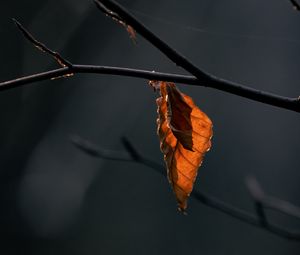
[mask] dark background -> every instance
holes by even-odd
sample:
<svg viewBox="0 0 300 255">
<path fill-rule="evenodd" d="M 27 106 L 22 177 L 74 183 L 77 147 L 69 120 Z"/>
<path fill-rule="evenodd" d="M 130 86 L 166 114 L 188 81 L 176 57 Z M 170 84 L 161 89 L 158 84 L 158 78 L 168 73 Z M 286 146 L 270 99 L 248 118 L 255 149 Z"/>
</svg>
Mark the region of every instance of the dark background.
<svg viewBox="0 0 300 255">
<path fill-rule="evenodd" d="M 103 75 L 77 75 L 73 78 L 40 82 L 0 93 L 0 229 L 1 237 L 0 254 L 201 254 L 205 255 L 226 254 L 300 254 L 300 243 L 289 241 L 231 218 L 190 199 L 187 217 L 177 212 L 175 199 L 166 179 L 151 169 L 137 164 L 103 160 L 90 157 L 73 146 L 69 139 L 70 134 L 77 134 L 109 149 L 123 150 L 120 136 L 126 136 L 140 152 L 158 162 L 163 163 L 156 134 L 156 96 L 145 80 Z M 256 0 L 229 0 L 149 1 L 119 0 L 156 33 L 200 67 L 215 75 L 259 89 L 294 97 L 300 95 L 299 83 L 300 79 L 300 13 L 294 11 L 287 0 L 260 1 Z M 207 88 L 179 85 L 182 91 L 192 96 L 201 109 L 207 113 L 214 122 L 213 146 L 200 170 L 195 187 L 250 212 L 254 212 L 253 202 L 245 185 L 245 177 L 251 173 L 270 194 L 300 206 L 299 136 L 300 120 L 299 114 L 259 103 Z M 77 0 L 45 1 L 30 0 L 26 1 L 0 1 L 0 53 L 1 59 L 0 80 L 3 81 L 57 67 L 53 59 L 38 51 L 22 37 L 10 18 L 15 17 L 39 39 L 74 63 L 120 66 L 185 74 L 140 36 L 137 45 L 132 44 L 125 30 L 100 13 L 90 0 Z M 274 223 L 300 230 L 300 221 L 270 211 L 268 215 Z"/>
</svg>

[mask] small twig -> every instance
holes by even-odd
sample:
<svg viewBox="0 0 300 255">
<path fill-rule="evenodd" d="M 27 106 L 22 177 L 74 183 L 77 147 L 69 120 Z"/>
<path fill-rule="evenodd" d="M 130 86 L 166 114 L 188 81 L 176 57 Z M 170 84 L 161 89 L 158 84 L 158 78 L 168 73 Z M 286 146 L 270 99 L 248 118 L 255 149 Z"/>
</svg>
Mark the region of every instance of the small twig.
<svg viewBox="0 0 300 255">
<path fill-rule="evenodd" d="M 13 19 L 14 22 L 20 31 L 21 31 L 25 38 L 31 42 L 37 48 L 41 51 L 47 53 L 53 57 L 58 63 L 59 65 L 63 67 L 67 67 L 72 68 L 72 64 L 61 56 L 59 53 L 54 51 L 50 49 L 44 44 L 35 39 L 31 33 L 22 26 L 20 22 L 19 22 L 15 19 Z"/>
<path fill-rule="evenodd" d="M 126 161 L 132 161 L 129 154 L 125 152 L 118 152 L 101 148 L 92 143 L 87 140 L 83 139 L 77 135 L 70 135 L 70 139 L 72 143 L 83 150 L 89 155 L 95 157 L 97 157 L 109 160 Z"/>
<path fill-rule="evenodd" d="M 195 199 L 199 202 L 209 207 L 217 210 L 233 218 L 254 226 L 265 230 L 279 236 L 292 240 L 300 241 L 300 233 L 285 229 L 281 227 L 274 224 L 268 223 L 261 218 L 262 216 L 257 217 L 247 212 L 215 198 L 209 195 L 194 189 L 192 193 L 191 192 L 191 197 Z M 166 177 L 166 171 L 164 166 L 142 155 L 136 150 L 132 144 L 127 138 L 123 137 L 121 140 L 125 148 L 127 153 L 125 153 L 122 151 L 109 151 L 98 146 L 76 135 L 76 139 L 72 139 L 72 142 L 80 149 L 84 152 L 90 155 L 95 157 L 113 160 L 131 161 L 147 166 L 151 168 L 160 174 Z M 277 207 L 276 210 L 281 211 L 280 207 Z M 262 202 L 258 200 L 259 201 L 262 205 Z"/>
<path fill-rule="evenodd" d="M 300 11 L 300 4 L 296 1 L 298 0 L 289 0 L 293 6 L 293 7 L 296 11 Z"/>
</svg>

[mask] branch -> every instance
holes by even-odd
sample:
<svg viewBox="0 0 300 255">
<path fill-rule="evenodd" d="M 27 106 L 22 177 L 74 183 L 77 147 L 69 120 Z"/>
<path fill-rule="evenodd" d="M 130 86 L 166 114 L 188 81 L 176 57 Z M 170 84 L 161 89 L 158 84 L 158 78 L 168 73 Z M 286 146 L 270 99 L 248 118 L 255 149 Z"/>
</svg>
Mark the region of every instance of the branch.
<svg viewBox="0 0 300 255">
<path fill-rule="evenodd" d="M 126 24 L 130 25 L 133 29 L 164 54 L 168 58 L 177 65 L 182 67 L 185 70 L 193 75 L 207 87 L 214 88 L 260 102 L 283 108 L 299 112 L 300 110 L 300 103 L 299 98 L 291 98 L 284 100 L 268 93 L 266 94 L 242 85 L 218 78 L 200 69 L 196 66 L 184 56 L 175 50 L 151 31 L 124 8 L 124 7 L 112 0 L 95 0 L 113 13 L 116 13 Z"/>
<path fill-rule="evenodd" d="M 265 216 L 264 207 L 262 201 L 265 197 L 265 195 L 257 181 L 252 177 L 248 177 L 246 180 L 246 183 L 248 187 L 248 189 L 254 200 L 255 209 L 259 219 L 262 225 L 266 225 L 268 224 L 266 214 Z"/>
<path fill-rule="evenodd" d="M 81 73 L 98 74 L 125 76 L 145 79 L 150 80 L 160 80 L 178 83 L 183 83 L 187 85 L 193 85 L 207 87 L 207 85 L 196 78 L 192 76 L 183 75 L 159 72 L 136 69 L 118 67 L 87 65 L 80 65 L 72 64 L 72 68 L 65 67 L 35 74 L 3 82 L 0 83 L 0 91 L 7 90 L 21 86 L 41 81 L 71 76 L 70 71 L 73 75 Z M 215 89 L 233 94 L 239 95 L 238 91 L 242 91 L 248 95 L 245 97 L 256 101 L 297 112 L 300 112 L 300 107 L 299 98 L 294 98 L 286 97 L 263 91 L 253 89 L 249 87 L 236 85 L 229 85 L 221 87 L 221 86 Z M 237 91 L 236 93 L 231 91 Z"/>
<path fill-rule="evenodd" d="M 296 1 L 298 0 L 289 0 L 293 6 L 293 7 L 296 11 L 300 11 L 300 4 Z"/>
<path fill-rule="evenodd" d="M 260 212 L 257 211 L 257 215 L 256 216 L 211 196 L 195 189 L 191 192 L 191 197 L 203 204 L 207 206 L 223 213 L 233 218 L 262 229 L 281 237 L 296 241 L 300 241 L 300 232 L 296 232 L 286 229 L 274 224 L 268 223 L 262 207 L 267 207 L 270 209 L 275 210 L 288 215 L 300 218 L 300 209 L 293 205 L 292 205 L 285 201 L 277 202 L 280 200 L 270 202 L 270 199 L 266 199 L 264 193 L 260 193 L 264 195 L 258 196 L 257 187 L 253 187 L 253 183 L 258 187 L 258 183 L 255 181 L 247 179 L 247 183 L 254 199 L 255 203 L 259 203 L 261 207 Z M 104 149 L 78 136 L 73 135 L 70 138 L 73 144 L 78 148 L 89 155 L 94 157 L 112 160 L 118 160 L 138 163 L 151 168 L 161 175 L 166 176 L 166 171 L 164 166 L 140 154 L 134 147 L 128 139 L 124 137 L 121 139 L 126 151 L 116 151 Z M 285 206 L 281 206 L 285 203 L 289 205 L 289 208 Z"/>
<path fill-rule="evenodd" d="M 6 90 L 32 83 L 50 79 L 62 78 L 62 77 L 66 78 L 78 73 L 92 73 L 113 75 L 128 76 L 138 78 L 142 78 L 150 80 L 161 80 L 190 85 L 194 85 L 214 88 L 222 91 L 241 96 L 245 98 L 297 112 L 300 112 L 300 103 L 299 98 L 294 98 L 286 97 L 259 90 L 233 83 L 230 83 L 219 79 L 212 81 L 213 80 L 208 81 L 207 78 L 199 79 L 194 76 L 181 75 L 143 70 L 118 67 L 83 65 L 76 65 L 71 63 L 65 59 L 58 53 L 50 49 L 40 42 L 35 39 L 19 22 L 15 21 L 16 24 L 26 38 L 41 50 L 53 56 L 59 64 L 63 66 L 62 68 L 52 70 L 31 75 L 3 82 L 0 83 L 0 91 Z M 105 13 L 108 15 L 109 11 Z"/>
<path fill-rule="evenodd" d="M 44 44 L 36 40 L 31 33 L 27 30 L 15 19 L 13 19 L 13 20 L 15 24 L 20 30 L 26 39 L 30 41 L 33 45 L 41 51 L 47 53 L 53 57 L 58 63 L 60 65 L 63 67 L 67 67 L 72 68 L 72 64 L 61 56 L 59 53 L 54 51 L 50 49 Z"/>
</svg>

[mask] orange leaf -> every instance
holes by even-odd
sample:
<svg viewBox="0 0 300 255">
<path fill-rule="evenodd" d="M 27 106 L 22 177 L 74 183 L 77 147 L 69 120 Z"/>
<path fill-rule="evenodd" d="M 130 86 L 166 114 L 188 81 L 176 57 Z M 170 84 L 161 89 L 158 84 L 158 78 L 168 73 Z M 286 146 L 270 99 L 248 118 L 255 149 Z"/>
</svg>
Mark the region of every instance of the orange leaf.
<svg viewBox="0 0 300 255">
<path fill-rule="evenodd" d="M 167 175 L 177 199 L 180 212 L 187 208 L 187 199 L 191 192 L 197 175 L 198 170 L 203 160 L 204 154 L 211 148 L 212 127 L 212 123 L 208 116 L 198 108 L 190 97 L 180 92 L 176 87 L 174 83 L 164 82 L 149 82 L 155 89 L 159 83 L 160 87 L 161 97 L 157 99 L 158 111 L 158 117 L 157 121 L 158 127 L 157 131 L 160 139 L 160 148 L 164 155 L 164 159 L 167 167 Z"/>
</svg>

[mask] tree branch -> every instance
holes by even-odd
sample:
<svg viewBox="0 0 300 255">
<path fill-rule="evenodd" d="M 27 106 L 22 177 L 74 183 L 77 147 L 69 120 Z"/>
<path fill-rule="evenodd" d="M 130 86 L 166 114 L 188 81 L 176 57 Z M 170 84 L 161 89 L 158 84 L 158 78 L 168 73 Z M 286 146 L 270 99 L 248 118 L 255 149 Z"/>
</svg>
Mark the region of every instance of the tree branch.
<svg viewBox="0 0 300 255">
<path fill-rule="evenodd" d="M 161 80 L 190 85 L 202 86 L 206 87 L 208 86 L 192 76 L 174 74 L 127 68 L 105 66 L 83 65 L 78 65 L 72 64 L 72 69 L 66 67 L 52 70 L 7 81 L 0 83 L 0 91 L 11 89 L 17 87 L 36 82 L 52 79 L 65 77 L 72 72 L 72 74 L 87 73 L 114 75 L 142 78 L 149 80 Z M 243 86 L 243 91 L 247 92 L 248 98 L 267 104 L 275 105 L 276 106 L 298 112 L 300 112 L 299 102 L 298 98 L 293 98 L 285 97 Z M 219 90 L 231 93 L 233 93 L 228 91 L 228 87 L 224 86 L 217 89 Z M 231 86 L 230 91 L 235 88 Z M 239 90 L 238 85 L 235 89 Z"/>
<path fill-rule="evenodd" d="M 84 65 L 75 65 L 65 59 L 58 53 L 50 49 L 40 42 L 35 39 L 20 23 L 14 20 L 17 26 L 25 37 L 37 47 L 41 50 L 53 56 L 59 64 L 63 66 L 62 68 L 56 69 L 27 76 L 3 82 L 0 83 L 0 91 L 9 89 L 40 81 L 71 76 L 77 73 L 91 73 L 126 76 L 148 79 L 149 80 L 161 80 L 179 83 L 183 83 L 189 85 L 193 85 L 209 87 L 222 91 L 237 95 L 256 101 L 263 103 L 298 112 L 300 112 L 300 103 L 299 98 L 294 98 L 286 97 L 254 89 L 250 87 L 243 86 L 239 84 L 228 82 L 224 80 L 218 79 L 213 80 L 204 76 L 204 78 L 199 79 L 193 76 L 182 75 L 158 72 L 135 69 L 116 67 Z M 106 11 L 106 15 L 111 12 Z"/>
<path fill-rule="evenodd" d="M 223 213 L 233 218 L 262 229 L 278 236 L 293 240 L 300 241 L 300 232 L 295 232 L 291 230 L 285 229 L 277 225 L 268 222 L 263 210 L 264 207 L 295 217 L 300 218 L 300 209 L 293 205 L 285 201 L 273 201 L 263 193 L 257 181 L 253 178 L 246 178 L 247 185 L 254 200 L 255 205 L 259 204 L 259 208 L 256 212 L 256 216 L 222 201 L 209 195 L 194 189 L 191 195 L 192 198 L 207 206 Z M 151 168 L 161 175 L 166 176 L 166 171 L 164 166 L 140 154 L 128 139 L 124 137 L 121 140 L 126 151 L 117 151 L 104 149 L 85 139 L 84 139 L 77 135 L 73 135 L 69 138 L 75 146 L 84 152 L 91 156 L 104 159 L 120 161 L 135 162 Z M 281 206 L 288 203 L 289 207 Z"/>
<path fill-rule="evenodd" d="M 47 53 L 53 57 L 58 63 L 60 65 L 63 67 L 67 67 L 72 68 L 72 64 L 61 56 L 59 53 L 54 51 L 50 49 L 44 44 L 36 40 L 31 33 L 27 30 L 15 19 L 13 19 L 13 20 L 15 24 L 20 30 L 26 39 L 30 41 L 33 45 L 41 51 Z"/>
</svg>

